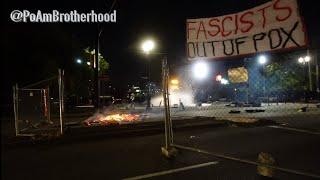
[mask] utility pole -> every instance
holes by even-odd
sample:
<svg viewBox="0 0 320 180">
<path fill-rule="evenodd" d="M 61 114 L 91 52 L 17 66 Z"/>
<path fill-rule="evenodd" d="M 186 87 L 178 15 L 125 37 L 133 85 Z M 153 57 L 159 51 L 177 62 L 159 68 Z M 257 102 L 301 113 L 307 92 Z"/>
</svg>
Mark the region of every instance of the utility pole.
<svg viewBox="0 0 320 180">
<path fill-rule="evenodd" d="M 306 63 L 308 63 L 308 70 L 309 84 L 309 91 L 312 92 L 313 87 L 312 86 L 312 82 L 311 67 L 311 62 L 310 61 Z M 309 48 L 307 51 L 307 56 L 310 57 Z"/>
<path fill-rule="evenodd" d="M 100 106 L 100 96 L 99 79 L 99 40 L 101 32 L 98 23 L 97 28 L 97 35 L 95 43 L 94 60 L 94 92 L 94 104 L 96 108 L 99 108 Z"/>
<path fill-rule="evenodd" d="M 245 85 L 246 85 L 246 104 L 249 104 L 250 98 L 250 91 L 249 86 L 250 76 L 249 65 L 249 61 L 253 58 L 244 58 L 243 62 L 244 66 L 247 70 L 248 75 L 248 79 Z"/>
<path fill-rule="evenodd" d="M 319 80 L 320 80 L 319 77 L 319 65 L 317 53 L 317 49 L 315 49 L 314 53 L 314 57 L 316 72 L 316 92 L 318 100 L 320 97 L 319 95 L 320 95 Z"/>
<path fill-rule="evenodd" d="M 148 57 L 147 62 L 148 60 L 147 64 L 148 68 L 147 66 L 148 76 L 147 86 L 148 90 L 147 97 L 147 105 L 146 109 L 147 111 L 151 110 L 151 78 L 150 73 L 151 75 L 151 69 L 150 71 L 151 67 L 150 68 L 151 64 L 150 59 L 148 56 L 147 59 Z"/>
</svg>

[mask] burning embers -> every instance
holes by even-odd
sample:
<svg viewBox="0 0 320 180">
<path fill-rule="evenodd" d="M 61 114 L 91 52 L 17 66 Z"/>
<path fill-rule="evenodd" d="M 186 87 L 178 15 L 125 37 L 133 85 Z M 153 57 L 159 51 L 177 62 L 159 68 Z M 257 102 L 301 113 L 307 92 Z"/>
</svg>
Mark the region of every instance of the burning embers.
<svg viewBox="0 0 320 180">
<path fill-rule="evenodd" d="M 140 121 L 140 115 L 136 114 L 112 114 L 106 115 L 102 114 L 98 114 L 91 117 L 84 121 L 84 125 L 87 126 L 101 126 L 116 125 L 132 123 Z"/>
</svg>

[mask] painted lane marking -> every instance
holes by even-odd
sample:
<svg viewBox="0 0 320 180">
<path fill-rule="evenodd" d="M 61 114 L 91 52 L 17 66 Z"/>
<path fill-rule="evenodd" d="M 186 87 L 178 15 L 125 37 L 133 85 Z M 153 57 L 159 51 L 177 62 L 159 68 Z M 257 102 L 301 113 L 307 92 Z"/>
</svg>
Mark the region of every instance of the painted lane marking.
<svg viewBox="0 0 320 180">
<path fill-rule="evenodd" d="M 188 170 L 192 169 L 199 168 L 207 166 L 214 165 L 218 164 L 218 161 L 215 161 L 211 162 L 205 163 L 189 166 L 181 168 L 173 169 L 165 171 L 162 171 L 154 173 L 147 174 L 133 177 L 122 179 L 125 180 L 133 180 L 144 179 L 159 176 L 170 174 L 174 173 Z"/>
</svg>

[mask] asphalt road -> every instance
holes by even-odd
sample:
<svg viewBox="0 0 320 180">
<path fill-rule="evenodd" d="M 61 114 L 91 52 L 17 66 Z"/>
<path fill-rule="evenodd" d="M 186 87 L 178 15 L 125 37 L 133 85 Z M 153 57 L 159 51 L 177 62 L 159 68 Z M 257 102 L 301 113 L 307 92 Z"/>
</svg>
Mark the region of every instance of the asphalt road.
<svg viewBox="0 0 320 180">
<path fill-rule="evenodd" d="M 142 135 L 138 136 L 97 139 L 67 143 L 46 143 L 34 146 L 10 148 L 2 147 L 1 160 L 1 179 L 30 179 L 34 180 L 41 179 L 119 179 L 137 177 L 151 177 L 151 179 L 232 179 L 261 179 L 256 173 L 256 166 L 218 158 L 214 156 L 184 150 L 180 150 L 176 158 L 169 160 L 161 155 L 160 147 L 164 144 L 164 138 L 162 134 Z M 276 128 L 267 126 L 246 128 L 231 126 L 233 127 L 208 128 L 180 131 L 175 133 L 175 143 L 186 146 L 205 150 L 211 152 L 248 160 L 255 161 L 260 152 L 270 153 L 276 161 L 276 166 L 313 174 L 320 175 L 320 135 L 283 128 Z M 306 118 L 296 116 L 289 120 L 299 121 L 300 129 L 310 129 L 310 123 L 315 130 L 320 127 L 319 118 L 315 116 Z M 313 179 L 310 177 L 276 171 L 275 175 L 276 179 Z"/>
</svg>

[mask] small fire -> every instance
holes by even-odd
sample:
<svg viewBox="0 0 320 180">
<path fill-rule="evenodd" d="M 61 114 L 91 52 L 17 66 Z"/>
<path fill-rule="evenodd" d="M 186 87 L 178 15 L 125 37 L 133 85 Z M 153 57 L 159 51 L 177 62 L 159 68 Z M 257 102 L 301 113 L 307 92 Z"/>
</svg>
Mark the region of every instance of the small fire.
<svg viewBox="0 0 320 180">
<path fill-rule="evenodd" d="M 139 121 L 140 116 L 137 114 L 114 114 L 108 115 L 98 114 L 98 115 L 91 117 L 84 121 L 84 124 L 87 126 L 100 125 L 104 126 L 105 125 L 118 125 L 124 123 L 130 123 L 134 122 Z"/>
<path fill-rule="evenodd" d="M 135 114 L 115 114 L 113 115 L 109 115 L 105 116 L 105 117 L 102 121 L 106 120 L 107 121 L 112 121 L 112 120 L 120 122 L 123 121 L 135 121 L 139 119 L 139 115 Z"/>
</svg>

